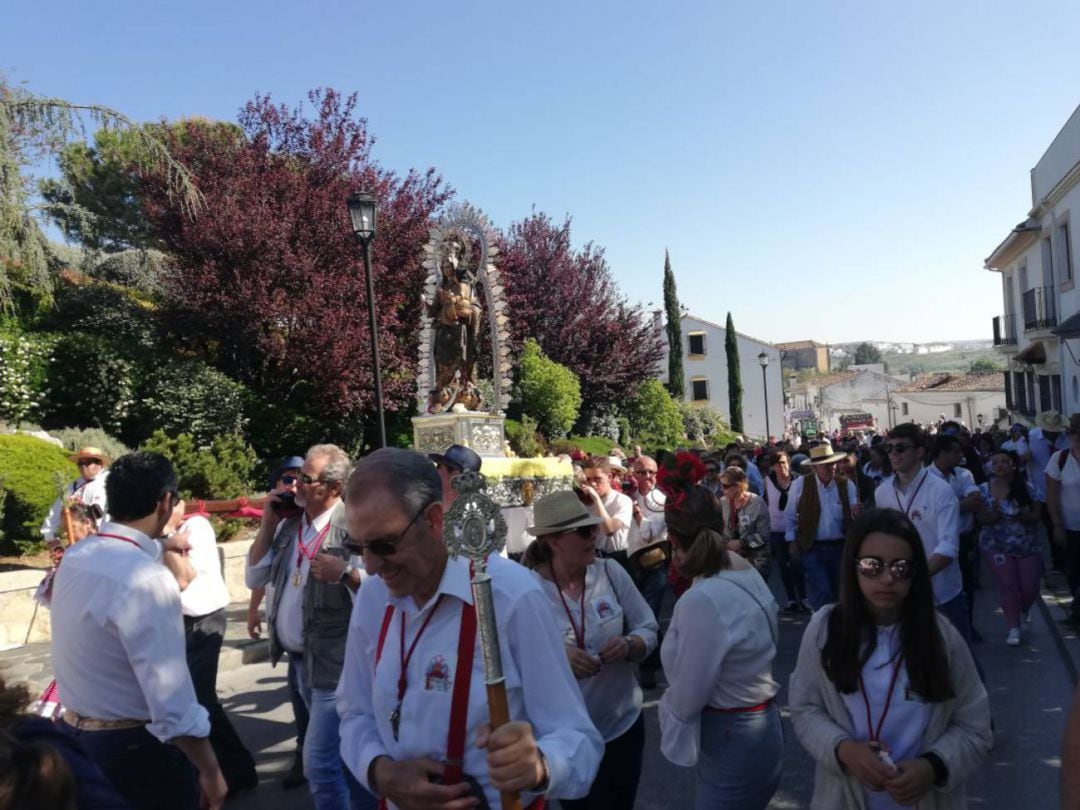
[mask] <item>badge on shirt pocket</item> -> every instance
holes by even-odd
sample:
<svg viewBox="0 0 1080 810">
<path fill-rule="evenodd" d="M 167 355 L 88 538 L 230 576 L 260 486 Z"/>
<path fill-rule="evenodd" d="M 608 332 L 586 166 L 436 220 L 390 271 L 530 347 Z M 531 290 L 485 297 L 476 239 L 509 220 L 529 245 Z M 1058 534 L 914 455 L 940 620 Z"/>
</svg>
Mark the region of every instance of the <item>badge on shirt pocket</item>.
<svg viewBox="0 0 1080 810">
<path fill-rule="evenodd" d="M 449 691 L 451 684 L 450 670 L 445 658 L 441 655 L 436 655 L 430 661 L 425 672 L 425 690 L 436 692 L 445 692 Z"/>
</svg>

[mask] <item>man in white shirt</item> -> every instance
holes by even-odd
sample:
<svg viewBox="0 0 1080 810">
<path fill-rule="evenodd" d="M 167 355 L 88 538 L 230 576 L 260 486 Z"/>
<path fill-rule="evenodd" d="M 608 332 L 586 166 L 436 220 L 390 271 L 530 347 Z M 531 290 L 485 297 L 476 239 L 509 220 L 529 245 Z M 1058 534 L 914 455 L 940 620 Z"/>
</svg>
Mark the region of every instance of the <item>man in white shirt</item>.
<svg viewBox="0 0 1080 810">
<path fill-rule="evenodd" d="M 927 468 L 929 472 L 947 482 L 958 500 L 958 562 L 969 623 L 973 640 L 980 640 L 973 623 L 973 610 L 975 594 L 975 567 L 978 551 L 976 545 L 974 517 L 982 502 L 978 487 L 971 471 L 962 466 L 965 457 L 962 443 L 958 436 L 947 432 L 940 432 L 935 438 L 931 465 Z"/>
<path fill-rule="evenodd" d="M 166 533 L 178 531 L 185 539 L 189 547 L 187 558 L 193 576 L 181 592 L 181 602 L 184 619 L 187 661 L 198 701 L 208 711 L 211 729 L 209 738 L 229 788 L 230 796 L 255 788 L 258 782 L 254 758 L 243 743 L 219 701 L 216 689 L 219 658 L 226 628 L 226 608 L 229 603 L 229 591 L 224 579 L 214 530 L 206 516 L 195 514 L 185 517 L 182 506 L 175 510 Z"/>
<path fill-rule="evenodd" d="M 1046 490 L 1046 469 L 1052 456 L 1062 450 L 1068 450 L 1070 446 L 1069 438 L 1064 434 L 1069 422 L 1057 411 L 1045 411 L 1036 418 L 1037 427 L 1030 431 L 1028 438 L 1030 461 L 1027 468 L 1028 480 L 1035 491 L 1035 497 L 1042 506 L 1040 514 L 1049 539 L 1053 537 L 1053 526 L 1047 505 Z M 1053 541 L 1049 542 L 1052 568 L 1062 573 L 1065 569 L 1064 549 Z"/>
<path fill-rule="evenodd" d="M 785 538 L 793 555 L 802 557 L 807 599 L 814 611 L 838 599 L 840 566 L 845 538 L 853 516 L 857 515 L 859 506 L 857 490 L 854 483 L 836 475 L 837 462 L 847 457 L 845 452 L 834 452 L 830 443 L 825 441 L 811 448 L 808 462 L 812 473 L 795 479 L 791 484 L 785 514 Z"/>
<path fill-rule="evenodd" d="M 632 519 L 632 502 L 629 497 L 615 490 L 611 483 L 611 467 L 607 458 L 593 457 L 586 460 L 582 465 L 586 482 L 582 490 L 593 502 L 587 506 L 591 514 L 601 519 L 598 529 L 597 549 L 601 556 L 613 558 L 628 571 L 628 551 L 629 529 Z"/>
<path fill-rule="evenodd" d="M 1014 452 L 1020 460 L 1021 466 L 1025 466 L 1030 462 L 1031 458 L 1030 448 L 1027 439 L 1025 438 L 1026 430 L 1023 425 L 1017 423 L 1010 426 L 1009 435 L 1011 437 L 1002 444 L 1002 448 Z"/>
<path fill-rule="evenodd" d="M 632 519 L 628 535 L 628 553 L 631 564 L 631 572 L 637 587 L 659 622 L 665 592 L 668 588 L 668 560 L 669 552 L 664 507 L 667 498 L 656 486 L 658 469 L 656 461 L 649 456 L 640 455 L 632 462 L 632 473 L 637 484 L 632 500 Z M 656 688 L 656 672 L 660 666 L 659 641 L 652 653 L 642 661 L 639 669 L 641 686 L 646 689 Z"/>
<path fill-rule="evenodd" d="M 1047 489 L 1047 504 L 1051 517 L 1053 529 L 1052 541 L 1064 549 L 1066 565 L 1066 577 L 1073 599 L 1070 613 L 1072 624 L 1080 626 L 1080 413 L 1070 415 L 1066 433 L 1071 449 L 1060 451 L 1052 456 L 1045 469 Z"/>
<path fill-rule="evenodd" d="M 249 587 L 267 586 L 267 618 L 272 663 L 276 664 L 285 652 L 310 713 L 303 750 L 304 769 L 316 810 L 339 810 L 375 807 L 375 800 L 344 769 L 340 754 L 339 721 L 333 696 L 340 677 L 353 594 L 360 585 L 360 569 L 343 545 L 348 537 L 341 494 L 352 465 L 347 455 L 335 445 L 326 444 L 309 448 L 300 473 L 295 503 L 304 510 L 301 515 L 285 518 L 273 505 L 280 496 L 268 494 L 269 507 L 263 510 L 259 532 L 249 552 L 246 582 Z"/>
<path fill-rule="evenodd" d="M 490 807 L 501 807 L 500 792 L 522 792 L 527 807 L 535 794 L 572 799 L 586 795 L 599 765 L 603 742 L 587 714 L 544 592 L 528 570 L 493 553 L 488 560 L 511 721 L 489 734 L 489 711 L 479 633 L 469 634 L 476 624 L 468 558 L 450 557 L 442 539 L 444 514 L 441 482 L 429 460 L 417 452 L 388 448 L 375 451 L 360 462 L 345 488 L 352 550 L 362 554 L 370 578 L 359 593 L 350 623 L 345 663 L 338 692 L 343 757 L 353 774 L 375 794 L 401 807 L 443 807 L 457 799 L 482 794 Z M 459 672 L 458 657 L 472 654 L 471 664 Z"/>
<path fill-rule="evenodd" d="M 210 725 L 206 709 L 198 703 L 186 662 L 179 584 L 162 559 L 169 554 L 157 541 L 180 499 L 173 465 L 159 454 L 139 452 L 117 459 L 106 485 L 112 521 L 67 550 L 55 577 L 52 598 L 52 659 L 64 712 L 64 726 L 78 741 L 135 810 L 188 810 L 196 805 L 199 789 L 207 806 L 221 808 L 228 790 L 209 741 Z"/>
<path fill-rule="evenodd" d="M 890 433 L 887 449 L 894 474 L 881 483 L 875 492 L 875 502 L 878 507 L 896 509 L 905 513 L 918 529 L 927 556 L 937 609 L 950 620 L 969 644 L 971 633 L 959 564 L 959 502 L 950 485 L 924 467 L 926 434 L 917 424 L 906 423 L 897 426 Z"/>
<path fill-rule="evenodd" d="M 106 484 L 108 476 L 108 466 L 110 459 L 100 448 L 87 446 L 70 456 L 70 460 L 78 466 L 80 473 L 79 477 L 65 487 L 63 496 L 55 501 L 41 527 L 40 531 L 45 541 L 51 546 L 59 543 L 58 532 L 62 531 L 62 512 L 65 500 L 69 503 L 79 503 L 99 506 L 104 520 L 109 520 L 107 505 Z M 65 538 L 65 542 L 71 542 L 71 538 Z"/>
</svg>

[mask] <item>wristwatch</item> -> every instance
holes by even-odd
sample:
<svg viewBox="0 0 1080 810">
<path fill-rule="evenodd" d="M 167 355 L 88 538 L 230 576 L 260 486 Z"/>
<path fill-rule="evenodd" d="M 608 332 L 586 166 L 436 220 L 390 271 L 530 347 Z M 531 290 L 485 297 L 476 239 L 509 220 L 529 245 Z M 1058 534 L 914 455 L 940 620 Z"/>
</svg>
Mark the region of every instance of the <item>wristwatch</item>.
<svg viewBox="0 0 1080 810">
<path fill-rule="evenodd" d="M 351 562 L 347 562 L 347 563 L 341 575 L 339 581 L 344 584 L 351 576 L 352 572 L 356 570 L 356 568 Z"/>
</svg>

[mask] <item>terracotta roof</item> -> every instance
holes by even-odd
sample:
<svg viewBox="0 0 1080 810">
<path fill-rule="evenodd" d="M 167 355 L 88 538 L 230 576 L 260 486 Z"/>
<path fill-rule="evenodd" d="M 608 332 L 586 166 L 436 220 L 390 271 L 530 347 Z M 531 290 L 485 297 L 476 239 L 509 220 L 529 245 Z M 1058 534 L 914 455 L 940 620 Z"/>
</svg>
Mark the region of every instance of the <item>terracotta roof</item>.
<svg viewBox="0 0 1080 810">
<path fill-rule="evenodd" d="M 827 348 L 826 344 L 819 343 L 812 340 L 804 340 L 800 341 L 773 344 L 779 349 L 784 350 L 795 350 L 815 348 Z"/>
<path fill-rule="evenodd" d="M 812 377 L 805 380 L 808 387 L 822 388 L 831 386 L 840 383 L 846 382 L 858 376 L 862 372 L 856 371 L 842 371 L 818 377 Z"/>
<path fill-rule="evenodd" d="M 1001 371 L 987 371 L 964 374 L 942 373 L 926 373 L 919 375 L 912 381 L 896 388 L 893 393 L 907 393 L 931 391 L 957 392 L 968 391 L 1004 391 L 1004 378 Z"/>
</svg>

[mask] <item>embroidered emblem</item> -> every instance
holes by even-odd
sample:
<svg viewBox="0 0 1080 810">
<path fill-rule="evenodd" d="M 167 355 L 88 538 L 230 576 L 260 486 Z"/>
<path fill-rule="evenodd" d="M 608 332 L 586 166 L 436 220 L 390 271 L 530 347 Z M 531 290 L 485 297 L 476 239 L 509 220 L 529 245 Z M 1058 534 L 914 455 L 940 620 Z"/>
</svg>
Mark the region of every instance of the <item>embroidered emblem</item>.
<svg viewBox="0 0 1080 810">
<path fill-rule="evenodd" d="M 450 679 L 449 668 L 443 656 L 439 655 L 432 659 L 427 668 L 425 676 L 425 689 L 429 691 L 436 691 L 445 692 L 449 690 L 450 686 Z"/>
<path fill-rule="evenodd" d="M 920 520 L 923 516 L 922 510 L 916 509 L 910 513 L 910 517 L 913 522 Z"/>
<path fill-rule="evenodd" d="M 614 610 L 611 604 L 605 599 L 599 599 L 596 604 L 596 610 L 600 619 L 604 619 L 614 614 Z"/>
</svg>

